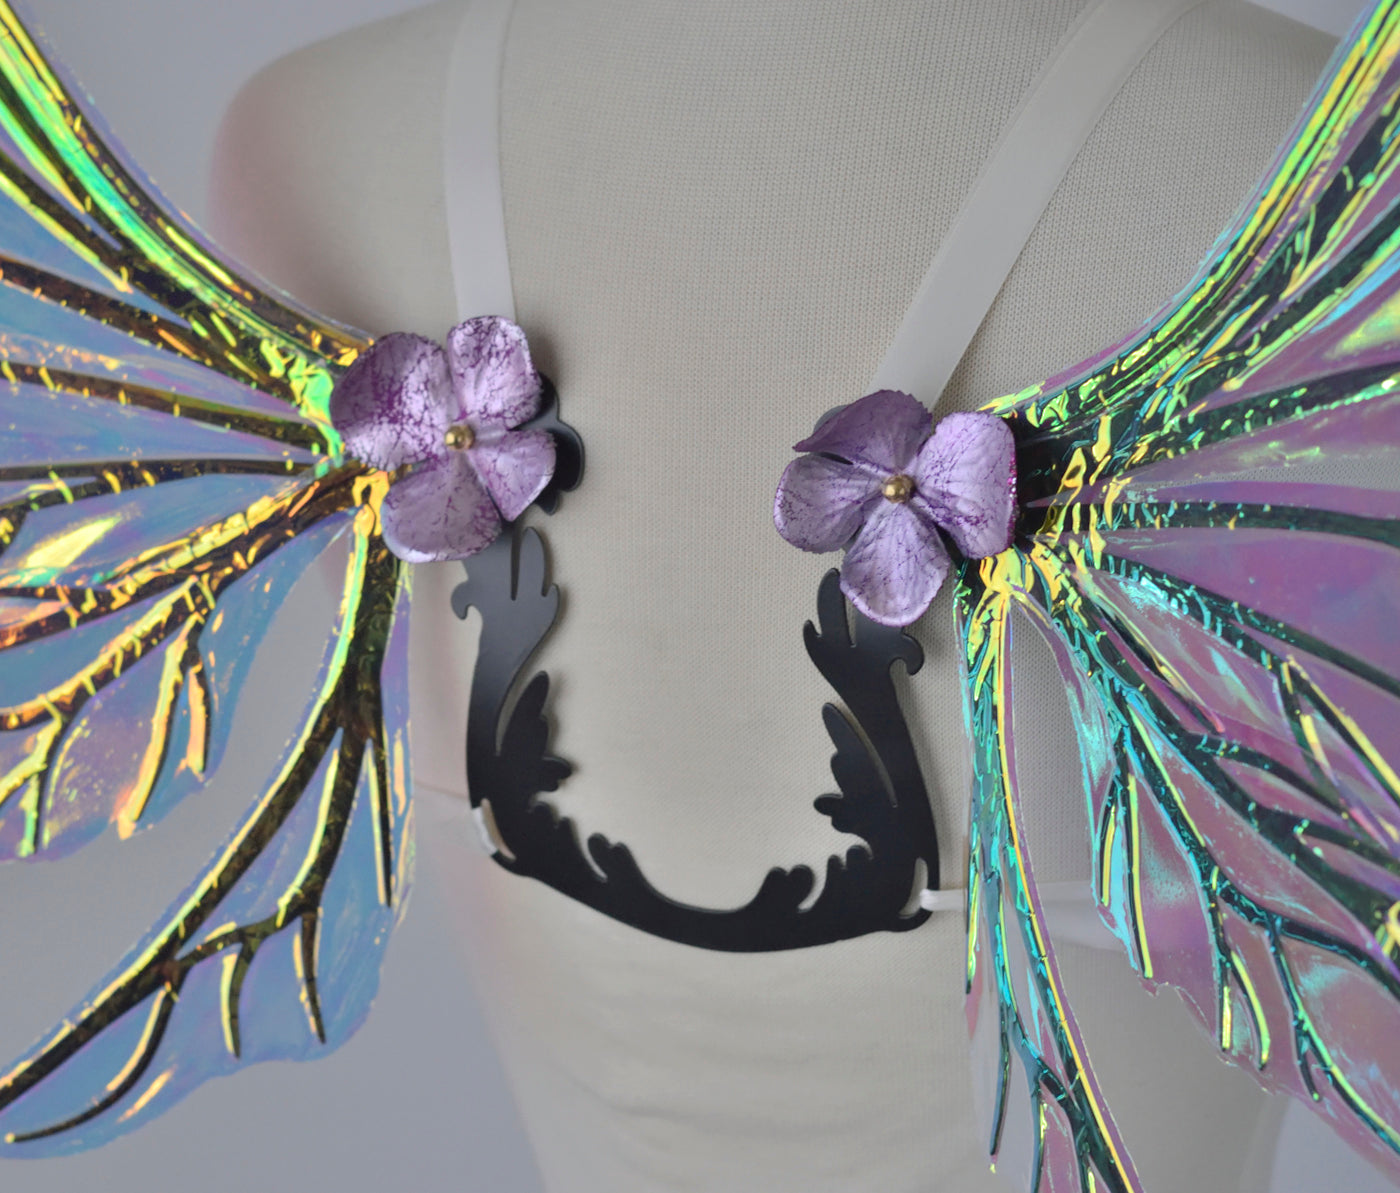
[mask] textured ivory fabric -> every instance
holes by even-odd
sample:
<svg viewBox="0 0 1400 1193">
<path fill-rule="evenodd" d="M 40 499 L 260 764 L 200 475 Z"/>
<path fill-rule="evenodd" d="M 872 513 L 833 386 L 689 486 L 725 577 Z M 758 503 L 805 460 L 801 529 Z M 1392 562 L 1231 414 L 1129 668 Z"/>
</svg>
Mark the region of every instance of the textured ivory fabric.
<svg viewBox="0 0 1400 1193">
<path fill-rule="evenodd" d="M 555 675 L 556 750 L 578 766 L 558 802 L 582 827 L 628 841 L 646 872 L 671 896 L 720 905 L 746 901 L 770 865 L 821 864 L 840 842 L 810 805 L 833 786 L 819 710 L 829 693 L 800 646 L 820 575 L 832 562 L 787 548 L 769 523 L 773 487 L 794 443 L 820 413 L 861 393 L 1003 121 L 1079 9 L 1078 0 L 794 1 L 520 0 L 507 43 L 502 90 L 502 175 L 516 312 L 589 450 L 587 479 L 546 528 L 565 599 L 563 623 L 539 662 Z M 967 1102 L 967 1047 L 961 1007 L 962 918 L 945 912 L 916 932 L 753 958 L 707 953 L 647 937 L 494 868 L 475 851 L 452 805 L 422 789 L 423 841 L 453 883 L 477 975 L 551 1193 L 670 1190 L 978 1193 L 993 1188 Z M 1326 40 L 1245 6 L 1216 5 L 1184 17 L 1130 79 L 1062 186 L 942 402 L 951 411 L 1038 380 L 1120 336 L 1176 292 L 1266 165 L 1326 58 Z M 377 42 L 363 34 L 322 47 L 310 57 L 324 120 L 270 137 L 293 177 L 269 194 L 246 193 L 243 218 L 255 253 L 260 225 L 314 222 L 276 197 L 314 207 L 324 187 L 345 185 L 314 234 L 341 254 L 335 278 L 268 269 L 303 297 L 383 331 L 404 326 L 440 335 L 457 312 L 438 306 L 448 269 L 432 151 L 442 127 L 370 117 L 395 143 L 364 147 L 330 119 L 340 95 L 353 107 L 370 77 L 379 106 L 423 111 L 451 4 Z M 1187 1020 L 1175 999 L 1146 997 L 1116 955 L 1071 951 L 1069 986 L 1088 1000 L 1090 1037 L 1149 1190 L 1233 1189 L 1259 1103 L 1250 1081 L 1198 1050 L 1156 1044 Z M 461 727 L 472 642 L 445 610 L 452 569 L 422 572 L 415 602 L 415 766 L 424 785 L 461 791 Z M 947 884 L 962 885 L 968 776 L 948 604 L 940 600 L 917 629 L 929 659 L 906 693 L 934 799 Z M 1028 647 L 1018 662 L 1046 727 L 1023 747 L 1043 777 L 1031 831 L 1044 878 L 1076 878 L 1086 862 L 1076 766 L 1049 657 Z M 420 292 L 391 247 L 417 233 Z M 356 184 L 336 154 L 370 166 L 380 152 L 383 168 Z M 267 112 L 299 103 L 269 80 Z"/>
</svg>

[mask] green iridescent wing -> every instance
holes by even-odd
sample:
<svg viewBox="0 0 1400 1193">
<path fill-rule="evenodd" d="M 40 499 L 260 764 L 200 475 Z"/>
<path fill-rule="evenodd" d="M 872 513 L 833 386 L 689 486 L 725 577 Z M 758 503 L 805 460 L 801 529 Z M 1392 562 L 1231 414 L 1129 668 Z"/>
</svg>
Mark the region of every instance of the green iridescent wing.
<svg viewBox="0 0 1400 1193">
<path fill-rule="evenodd" d="M 970 871 L 969 1010 L 975 1038 L 992 1046 L 992 1154 L 1001 1146 L 1011 1082 L 1023 1082 L 1031 1102 L 1032 1181 L 1040 1190 L 1115 1191 L 1142 1188 L 1067 994 L 1025 825 L 1036 779 L 1017 768 L 1018 720 L 1028 715 L 1011 662 L 1013 636 L 1030 635 L 1053 653 L 1066 686 L 1083 769 L 1098 909 L 1148 986 L 1175 988 L 1225 1056 L 1270 1088 L 1297 1095 L 1381 1169 L 1400 1176 L 1400 632 L 1400 62 L 1400 5 L 1383 3 L 1357 26 L 1261 188 L 1181 297 L 1125 344 L 1040 388 L 996 404 L 1016 429 L 1026 511 L 1013 549 L 966 571 L 959 594 L 976 777 Z"/>
<path fill-rule="evenodd" d="M 333 380 L 366 346 L 363 337 L 318 320 L 241 276 L 125 160 L 5 4 L 0 1 L 0 860 L 61 859 L 107 831 L 125 837 L 147 828 L 217 776 L 256 649 L 280 605 L 314 562 L 334 568 L 338 605 L 327 618 L 321 664 L 280 763 L 247 797 L 241 823 L 150 932 L 49 1036 L 0 1077 L 0 1154 L 39 1156 L 90 1146 L 139 1125 L 207 1078 L 261 1059 L 315 1056 L 342 1041 L 359 1024 L 374 993 L 380 956 L 404 896 L 409 864 L 405 687 L 407 578 L 378 535 L 378 508 L 388 477 L 346 461 L 326 411 Z"/>
</svg>

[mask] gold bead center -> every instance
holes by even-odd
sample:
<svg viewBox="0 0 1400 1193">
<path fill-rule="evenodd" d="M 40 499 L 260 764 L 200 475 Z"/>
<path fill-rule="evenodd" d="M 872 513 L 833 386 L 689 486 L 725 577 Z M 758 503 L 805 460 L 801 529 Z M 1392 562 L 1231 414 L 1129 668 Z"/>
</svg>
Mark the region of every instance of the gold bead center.
<svg viewBox="0 0 1400 1193">
<path fill-rule="evenodd" d="M 914 492 L 914 483 L 912 478 L 906 474 L 897 474 L 887 478 L 882 487 L 882 495 L 889 501 L 895 503 L 907 503 Z"/>
<path fill-rule="evenodd" d="M 475 434 L 473 429 L 469 424 L 461 423 L 449 427 L 444 434 L 444 443 L 449 449 L 464 450 L 472 447 L 475 441 Z"/>
</svg>

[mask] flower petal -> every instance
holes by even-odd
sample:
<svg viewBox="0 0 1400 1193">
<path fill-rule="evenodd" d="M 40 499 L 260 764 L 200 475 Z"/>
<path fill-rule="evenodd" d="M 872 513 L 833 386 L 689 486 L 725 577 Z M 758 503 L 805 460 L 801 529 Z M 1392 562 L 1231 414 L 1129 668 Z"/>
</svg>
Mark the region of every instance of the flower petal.
<svg viewBox="0 0 1400 1193">
<path fill-rule="evenodd" d="M 513 429 L 538 413 L 542 382 L 533 365 L 522 329 L 511 321 L 493 315 L 470 319 L 454 327 L 448 334 L 447 351 L 456 393 L 461 405 L 461 415 L 476 429 Z"/>
<path fill-rule="evenodd" d="M 943 418 L 919 454 L 913 473 L 919 502 L 923 503 L 967 558 L 981 558 L 999 553 L 1010 545 L 1015 514 L 1015 479 L 1014 440 L 1004 419 L 988 413 L 958 413 Z"/>
<path fill-rule="evenodd" d="M 805 455 L 789 463 L 780 480 L 774 504 L 774 522 L 780 534 L 790 543 L 806 551 L 829 552 L 844 546 L 859 529 L 867 506 L 879 491 L 880 480 L 850 465 L 818 455 Z"/>
<path fill-rule="evenodd" d="M 543 490 L 553 475 L 555 464 L 555 444 L 552 436 L 541 429 L 515 432 L 502 432 L 468 450 L 470 461 L 504 518 L 509 522 L 518 517 Z"/>
<path fill-rule="evenodd" d="M 494 504 L 462 452 L 450 452 L 391 485 L 380 510 L 385 541 L 396 556 L 414 563 L 466 558 L 487 547 L 500 533 L 502 522 Z"/>
<path fill-rule="evenodd" d="M 908 393 L 886 390 L 867 395 L 850 404 L 821 423 L 811 436 L 794 446 L 796 451 L 829 453 L 865 466 L 886 476 L 906 471 L 932 428 L 932 416 L 924 406 Z"/>
<path fill-rule="evenodd" d="M 332 425 L 342 435 L 348 455 L 372 467 L 390 469 L 440 455 L 443 451 L 443 435 L 450 421 L 452 393 L 446 355 L 439 346 L 426 338 L 406 333 L 392 333 L 373 343 L 337 382 L 330 397 L 329 410 Z"/>
<path fill-rule="evenodd" d="M 907 504 L 881 501 L 871 514 L 843 561 L 840 572 L 841 590 L 864 615 L 881 625 L 901 627 L 911 624 L 926 611 L 949 572 L 951 560 L 938 531 Z"/>
</svg>

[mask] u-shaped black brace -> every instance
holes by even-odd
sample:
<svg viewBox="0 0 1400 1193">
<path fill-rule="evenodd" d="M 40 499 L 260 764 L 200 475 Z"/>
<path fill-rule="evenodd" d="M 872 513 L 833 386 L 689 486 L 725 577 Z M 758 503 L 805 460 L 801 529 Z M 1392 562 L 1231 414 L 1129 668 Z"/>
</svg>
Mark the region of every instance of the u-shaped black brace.
<svg viewBox="0 0 1400 1193">
<path fill-rule="evenodd" d="M 473 808 L 488 804 L 499 846 L 493 858 L 510 872 L 536 879 L 595 910 L 653 935 L 694 946 L 733 952 L 764 952 L 806 947 L 883 931 L 908 931 L 929 917 L 916 898 L 921 889 L 938 889 L 938 846 L 926 787 L 891 672 L 898 661 L 913 675 L 924 661 L 921 646 L 903 630 L 880 626 L 846 605 L 835 570 L 825 575 L 818 592 L 818 626 L 808 622 L 803 633 L 808 654 L 845 706 L 827 703 L 821 713 L 835 748 L 831 766 L 840 794 L 821 795 L 814 805 L 839 830 L 862 839 L 842 857 L 831 857 L 819 896 L 804 908 L 817 878 L 808 866 L 770 870 L 751 901 L 735 909 L 713 909 L 673 901 L 648 881 L 626 846 L 594 833 L 583 845 L 574 824 L 543 799 L 573 771 L 569 763 L 550 754 L 545 710 L 550 678 L 540 671 L 521 684 L 527 666 L 558 617 L 559 591 L 548 579 L 545 546 L 538 532 L 511 527 L 491 546 L 465 563 L 468 579 L 452 592 L 453 611 L 463 619 L 475 607 L 483 620 L 470 700 L 466 742 L 467 784 Z M 556 488 L 573 488 L 581 468 L 581 451 L 551 402 L 542 421 L 555 433 L 566 468 Z M 553 512 L 557 489 L 544 504 Z"/>
</svg>

